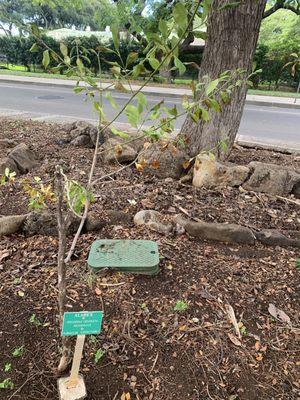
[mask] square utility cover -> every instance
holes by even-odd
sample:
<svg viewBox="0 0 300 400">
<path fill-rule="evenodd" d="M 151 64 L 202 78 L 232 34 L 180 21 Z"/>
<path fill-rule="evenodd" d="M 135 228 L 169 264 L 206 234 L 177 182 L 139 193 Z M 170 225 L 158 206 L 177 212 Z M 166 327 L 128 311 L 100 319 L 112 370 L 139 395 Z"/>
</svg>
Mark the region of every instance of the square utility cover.
<svg viewBox="0 0 300 400">
<path fill-rule="evenodd" d="M 88 265 L 92 268 L 98 269 L 107 268 L 117 269 L 120 271 L 138 273 L 152 272 L 157 272 L 157 268 L 159 264 L 159 255 L 157 243 L 153 241 L 145 240 L 110 240 L 107 239 L 103 240 L 97 240 L 92 244 L 88 259 Z"/>
</svg>

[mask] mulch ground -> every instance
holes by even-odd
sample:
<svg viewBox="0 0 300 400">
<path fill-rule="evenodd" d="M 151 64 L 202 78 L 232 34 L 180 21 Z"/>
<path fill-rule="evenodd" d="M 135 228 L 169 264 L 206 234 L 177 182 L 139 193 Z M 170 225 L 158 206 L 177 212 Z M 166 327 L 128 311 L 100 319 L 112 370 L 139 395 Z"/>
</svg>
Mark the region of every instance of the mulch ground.
<svg viewBox="0 0 300 400">
<path fill-rule="evenodd" d="M 294 264 L 300 252 L 292 248 L 222 244 L 200 241 L 183 234 L 166 236 L 130 224 L 117 226 L 107 226 L 100 232 L 81 236 L 74 258 L 68 269 L 68 310 L 104 310 L 103 332 L 98 336 L 88 338 L 85 346 L 82 370 L 88 391 L 88 400 L 186 400 L 241 400 L 300 399 L 300 289 L 300 272 Z M 14 385 L 13 389 L 0 389 L 0 398 L 14 400 L 57 399 L 56 371 L 59 355 L 60 336 L 57 320 L 57 276 L 56 269 L 57 237 L 13 235 L 0 240 L 0 304 L 1 312 L 0 335 L 0 383 L 9 379 Z M 160 180 L 142 175 L 133 168 L 129 168 L 97 185 L 93 211 L 101 216 L 108 210 L 120 210 L 132 215 L 140 209 L 154 209 L 170 217 L 184 210 L 189 216 L 217 222 L 235 222 L 249 227 L 299 231 L 300 220 L 299 207 L 287 201 L 263 194 L 244 193 L 237 189 L 211 190 L 198 189 L 170 180 Z M 40 176 L 44 180 L 51 182 L 56 163 L 63 162 L 68 176 L 85 182 L 93 150 L 59 145 L 57 141 L 65 134 L 61 126 L 20 120 L 0 119 L 0 138 L 8 138 L 29 144 L 40 160 L 40 165 L 26 177 Z M 92 241 L 100 238 L 152 239 L 158 242 L 161 256 L 160 273 L 154 277 L 124 275 L 117 273 L 94 274 L 87 267 L 86 260 Z M 262 150 L 238 148 L 234 150 L 230 160 L 244 165 L 253 160 L 268 161 L 300 170 L 300 157 Z M 0 215 L 20 214 L 28 211 L 28 200 L 17 181 L 14 185 L 1 187 L 0 198 Z M 242 337 L 239 341 L 226 313 L 228 303 L 233 307 L 240 327 Z M 270 302 L 290 316 L 291 324 L 274 319 L 268 311 Z M 100 164 L 95 173 L 99 177 L 117 167 Z M 173 311 L 179 299 L 188 307 L 182 311 Z M 95 354 L 100 348 L 105 354 L 96 363 Z"/>
</svg>

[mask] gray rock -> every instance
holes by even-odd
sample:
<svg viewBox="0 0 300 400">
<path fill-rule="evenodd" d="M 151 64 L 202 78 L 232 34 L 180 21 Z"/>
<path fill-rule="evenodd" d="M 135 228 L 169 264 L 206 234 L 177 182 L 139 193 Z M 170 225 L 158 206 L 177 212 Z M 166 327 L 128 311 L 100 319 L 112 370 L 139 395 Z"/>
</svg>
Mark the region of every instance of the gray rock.
<svg viewBox="0 0 300 400">
<path fill-rule="evenodd" d="M 194 167 L 193 186 L 198 187 L 206 187 L 210 188 L 226 186 L 239 186 L 243 184 L 246 180 L 249 174 L 250 170 L 248 167 L 238 165 L 221 163 L 208 155 L 204 154 L 197 157 Z"/>
<path fill-rule="evenodd" d="M 259 232 L 255 233 L 256 238 L 262 243 L 266 245 L 275 246 L 288 247 L 288 246 L 300 248 L 300 239 L 296 239 L 290 238 L 286 236 L 277 230 L 273 230 L 269 229 L 267 230 L 263 230 Z"/>
<path fill-rule="evenodd" d="M 77 136 L 76 138 L 72 140 L 71 144 L 74 146 L 81 147 L 92 147 L 92 143 L 90 137 L 86 135 L 80 135 L 82 136 Z"/>
<path fill-rule="evenodd" d="M 7 149 L 12 148 L 18 145 L 19 144 L 15 141 L 14 140 L 5 138 L 6 139 L 0 139 L 0 149 Z"/>
<path fill-rule="evenodd" d="M 163 234 L 168 234 L 173 230 L 173 226 L 171 223 L 165 222 L 164 223 L 163 215 L 158 212 L 154 210 L 142 210 L 137 213 L 134 217 L 134 221 L 135 225 L 139 226 L 142 225 L 148 226 L 150 229 Z"/>
<path fill-rule="evenodd" d="M 203 221 L 197 222 L 190 221 L 186 219 L 181 216 L 175 216 L 175 222 L 180 225 L 192 236 L 199 237 L 197 238 L 222 242 L 237 243 L 250 244 L 254 244 L 256 239 L 254 234 L 250 229 L 236 224 L 214 223 L 208 223 Z"/>
<path fill-rule="evenodd" d="M 33 152 L 32 152 L 26 144 L 22 143 L 17 146 L 9 153 L 8 158 L 12 159 L 15 162 L 20 173 L 27 173 L 38 165 L 38 163 Z"/>
<path fill-rule="evenodd" d="M 8 168 L 10 172 L 16 172 L 18 175 L 19 171 L 17 165 L 14 161 L 14 160 L 8 157 L 5 158 L 1 159 L 0 160 L 0 175 L 3 175 L 5 172 L 6 168 Z"/>
<path fill-rule="evenodd" d="M 295 186 L 299 184 L 300 180 L 300 174 L 295 171 L 279 165 L 260 163 L 262 162 L 251 162 L 249 165 L 250 169 L 253 171 L 249 180 L 242 186 L 247 190 L 277 195 L 285 195 L 290 194 Z"/>
<path fill-rule="evenodd" d="M 25 222 L 23 229 L 24 233 L 29 236 L 38 235 L 53 236 L 57 236 L 57 222 L 56 215 L 47 211 L 43 211 L 41 212 L 33 212 L 28 215 Z"/>
<path fill-rule="evenodd" d="M 105 163 L 112 163 L 118 161 L 116 162 L 122 163 L 131 162 L 136 158 L 137 154 L 136 150 L 129 145 L 125 144 L 124 144 L 119 140 L 115 138 L 109 138 L 104 144 L 102 148 L 104 152 L 103 154 L 103 158 Z"/>
<path fill-rule="evenodd" d="M 0 217 L 0 236 L 8 235 L 16 233 L 21 231 L 27 216 L 25 215 L 13 215 L 11 216 L 6 216 Z"/>
<path fill-rule="evenodd" d="M 300 198 L 300 181 L 296 183 L 293 188 L 292 193 L 296 198 Z"/>
<path fill-rule="evenodd" d="M 144 171 L 160 178 L 165 178 L 170 177 L 174 179 L 179 179 L 184 171 L 183 164 L 188 158 L 185 153 L 181 150 L 173 146 L 172 142 L 156 142 L 151 145 L 144 151 L 142 153 L 139 158 L 139 163 L 145 164 Z"/>
</svg>

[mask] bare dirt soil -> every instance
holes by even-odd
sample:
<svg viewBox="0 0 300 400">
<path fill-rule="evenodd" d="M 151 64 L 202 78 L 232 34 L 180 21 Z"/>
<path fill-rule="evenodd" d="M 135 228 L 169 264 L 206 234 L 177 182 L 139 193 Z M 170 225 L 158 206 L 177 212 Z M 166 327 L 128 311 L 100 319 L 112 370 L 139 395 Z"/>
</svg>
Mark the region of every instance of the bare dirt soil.
<svg viewBox="0 0 300 400">
<path fill-rule="evenodd" d="M 101 232 L 82 235 L 68 272 L 68 310 L 104 310 L 103 332 L 98 336 L 87 338 L 82 365 L 89 400 L 188 400 L 243 400 L 300 399 L 300 272 L 295 263 L 299 253 L 298 249 L 276 247 L 235 245 L 201 241 L 189 237 L 185 234 L 164 236 L 145 228 L 126 223 L 116 226 L 105 226 Z M 57 318 L 57 288 L 56 258 L 58 242 L 56 237 L 14 235 L 0 239 L 0 307 L 1 311 L 0 334 L 0 383 L 6 380 L 15 386 L 11 389 L 0 389 L 0 398 L 8 400 L 57 399 L 56 369 L 59 358 L 60 333 Z M 93 211 L 102 218 L 108 210 L 124 211 L 132 216 L 141 209 L 155 209 L 170 218 L 183 210 L 191 217 L 197 217 L 209 222 L 233 222 L 252 227 L 299 231 L 300 222 L 299 207 L 287 201 L 263 194 L 243 193 L 236 188 L 214 191 L 194 188 L 175 181 L 146 177 L 131 167 L 97 185 Z M 26 175 L 28 179 L 38 176 L 51 183 L 56 163 L 63 162 L 67 175 L 85 182 L 93 150 L 59 145 L 58 141 L 65 133 L 61 126 L 20 120 L 0 119 L 0 138 L 8 138 L 29 144 L 40 160 L 40 166 Z M 86 260 L 92 242 L 98 238 L 150 239 L 158 241 L 161 258 L 159 274 L 153 277 L 136 276 L 110 272 L 98 275 L 89 270 Z M 239 148 L 234 150 L 230 161 L 245 164 L 253 160 L 268 161 L 300 170 L 300 157 L 261 150 Z M 13 185 L 0 187 L 0 215 L 20 214 L 28 211 L 28 200 L 18 180 Z M 274 319 L 268 311 L 270 302 L 290 317 L 290 323 Z M 240 341 L 225 311 L 228 304 L 233 307 L 241 332 Z M 99 176 L 118 168 L 100 163 L 95 174 Z M 174 307 L 179 300 L 184 301 L 185 311 L 175 311 Z M 105 354 L 96 363 L 95 356 L 100 348 Z"/>
</svg>

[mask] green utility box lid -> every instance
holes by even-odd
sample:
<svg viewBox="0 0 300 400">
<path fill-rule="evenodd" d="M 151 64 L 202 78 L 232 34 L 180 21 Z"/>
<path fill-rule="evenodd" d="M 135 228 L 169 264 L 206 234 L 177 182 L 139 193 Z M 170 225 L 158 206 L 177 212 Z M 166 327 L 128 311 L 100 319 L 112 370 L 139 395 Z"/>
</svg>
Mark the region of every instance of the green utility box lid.
<svg viewBox="0 0 300 400">
<path fill-rule="evenodd" d="M 88 259 L 88 265 L 95 270 L 100 270 L 105 268 L 109 268 L 126 273 L 133 273 L 149 275 L 153 275 L 158 272 L 159 258 L 158 246 L 156 242 L 147 240 L 106 240 L 97 240 L 92 244 Z"/>
</svg>

